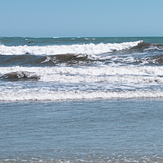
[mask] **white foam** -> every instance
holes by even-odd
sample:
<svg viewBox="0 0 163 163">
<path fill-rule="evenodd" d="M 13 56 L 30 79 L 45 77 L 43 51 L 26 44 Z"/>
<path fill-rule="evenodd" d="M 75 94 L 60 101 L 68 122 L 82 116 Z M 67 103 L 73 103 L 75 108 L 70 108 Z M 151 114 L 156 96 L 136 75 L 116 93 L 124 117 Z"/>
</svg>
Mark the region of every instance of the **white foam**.
<svg viewBox="0 0 163 163">
<path fill-rule="evenodd" d="M 151 77 L 133 76 L 121 76 L 117 75 L 113 76 L 74 76 L 60 75 L 56 75 L 50 74 L 52 75 L 45 75 L 41 77 L 40 81 L 48 82 L 52 82 L 69 83 L 104 83 L 109 83 L 132 84 L 155 84 L 155 85 L 159 83 L 159 84 L 163 83 L 163 78 L 161 77 Z"/>
<path fill-rule="evenodd" d="M 100 91 L 92 91 L 88 92 L 76 91 L 63 92 L 57 91 L 49 91 L 43 92 L 39 91 L 35 92 L 34 93 L 32 89 L 27 91 L 26 90 L 22 91 L 12 92 L 13 91 L 5 92 L 0 92 L 0 101 L 48 101 L 67 100 L 81 100 L 86 99 L 84 100 L 97 99 L 105 99 L 124 98 L 163 98 L 163 92 L 161 91 L 130 91 L 118 92 Z"/>
<path fill-rule="evenodd" d="M 133 89 L 131 90 L 142 89 L 150 90 L 153 85 L 157 90 L 158 86 L 162 86 L 163 80 L 163 67 L 152 67 L 148 66 L 140 67 L 134 67 L 130 66 L 126 67 L 90 67 L 84 68 L 62 67 L 21 67 L 17 66 L 15 67 L 1 67 L 0 70 L 1 74 L 0 76 L 2 76 L 9 73 L 16 72 L 17 72 L 17 74 L 24 72 L 28 75 L 28 74 L 32 74 L 33 77 L 38 77 L 38 80 L 42 83 L 44 83 L 52 82 L 52 84 L 60 84 L 64 86 L 64 91 L 74 90 L 85 91 L 88 89 L 91 90 L 105 90 L 118 90 L 116 89 L 124 90 Z M 2 92 L 6 89 L 4 86 L 1 86 L 0 89 L 3 89 Z M 45 87 L 43 85 L 43 89 L 45 89 L 46 85 L 45 83 Z M 83 87 L 80 86 L 83 85 Z"/>
<path fill-rule="evenodd" d="M 138 44 L 143 41 L 135 41 L 137 42 L 132 42 L 116 43 L 112 43 L 102 44 L 104 43 L 96 44 L 98 45 L 92 43 L 88 44 L 81 44 L 83 45 L 78 44 L 68 45 L 61 45 L 43 46 L 8 46 L 0 45 L 0 54 L 3 55 L 20 55 L 28 53 L 30 54 L 37 55 L 47 55 L 66 54 L 84 54 L 93 55 L 111 52 L 115 50 L 120 51 L 118 50 L 129 49 L 138 45 Z"/>
<path fill-rule="evenodd" d="M 39 82 L 36 87 L 32 88 L 29 81 L 29 87 L 28 82 L 24 85 L 20 85 L 25 82 L 19 83 L 16 86 L 13 82 L 13 88 L 10 82 L 0 86 L 0 101 L 14 101 L 35 100 L 44 101 L 51 100 L 49 101 L 64 100 L 101 99 L 124 98 L 163 98 L 163 92 L 160 87 L 163 82 L 163 66 L 157 67 L 148 66 L 136 67 L 131 66 L 117 67 L 89 67 L 85 68 L 65 67 L 21 67 L 17 66 L 15 67 L 0 67 L 1 76 L 7 73 L 16 72 L 31 72 L 35 75 L 40 77 Z M 59 86 L 58 86 L 53 89 L 47 86 L 52 84 L 47 82 L 55 83 L 60 84 L 64 87 L 58 90 Z M 119 91 L 114 91 L 118 89 L 116 88 L 120 88 Z M 81 88 L 81 86 L 84 82 L 84 84 Z M 71 84 L 71 88 L 69 87 Z"/>
<path fill-rule="evenodd" d="M 81 76 L 79 75 L 98 76 L 102 76 L 104 77 L 110 75 L 116 75 L 123 76 L 121 75 L 136 76 L 143 76 L 141 77 L 150 76 L 154 76 L 152 77 L 158 76 L 162 77 L 163 75 L 163 66 L 157 67 L 148 66 L 136 67 L 131 66 L 117 67 L 86 67 L 88 68 L 82 67 L 78 68 L 72 67 L 24 67 L 17 66 L 13 67 L 0 67 L 0 72 L 3 76 L 3 74 L 18 71 L 24 71 L 33 72 L 40 76 L 45 75 L 53 75 L 57 74 L 64 75 L 76 75 Z"/>
</svg>

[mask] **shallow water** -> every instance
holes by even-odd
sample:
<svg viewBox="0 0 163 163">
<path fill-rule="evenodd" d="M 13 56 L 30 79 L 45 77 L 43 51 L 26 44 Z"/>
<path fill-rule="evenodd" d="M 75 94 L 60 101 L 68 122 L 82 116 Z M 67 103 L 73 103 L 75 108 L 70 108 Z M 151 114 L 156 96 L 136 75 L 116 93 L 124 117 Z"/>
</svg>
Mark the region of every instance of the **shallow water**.
<svg viewBox="0 0 163 163">
<path fill-rule="evenodd" d="M 158 99 L 124 100 L 120 100 L 104 100 L 82 101 L 43 102 L 26 102 L 0 103 L 0 113 L 1 117 L 0 122 L 0 152 L 0 162 L 33 162 L 41 161 L 46 162 L 128 162 L 163 162 L 163 108 L 162 110 L 163 101 Z"/>
</svg>

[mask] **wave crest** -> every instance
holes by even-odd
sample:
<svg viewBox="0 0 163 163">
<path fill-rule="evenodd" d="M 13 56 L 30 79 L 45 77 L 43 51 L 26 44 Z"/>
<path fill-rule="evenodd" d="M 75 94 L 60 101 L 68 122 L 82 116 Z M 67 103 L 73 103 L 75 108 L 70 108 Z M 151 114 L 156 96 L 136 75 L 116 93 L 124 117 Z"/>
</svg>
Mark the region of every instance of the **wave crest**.
<svg viewBox="0 0 163 163">
<path fill-rule="evenodd" d="M 15 72 L 12 72 L 4 74 L 1 78 L 6 79 L 13 81 L 21 80 L 25 81 L 23 80 L 38 80 L 39 78 L 39 76 L 34 73 L 25 71 L 19 71 Z"/>
<path fill-rule="evenodd" d="M 40 55 L 49 55 L 68 54 L 82 54 L 93 55 L 107 53 L 115 51 L 118 51 L 126 49 L 131 49 L 131 48 L 136 46 L 143 41 L 134 41 L 136 42 L 131 42 L 115 43 L 111 43 L 103 44 L 105 43 L 95 44 L 91 43 L 89 44 L 85 44 L 79 45 L 81 44 L 65 45 L 61 45 L 43 46 L 10 46 L 0 45 L 0 54 L 3 55 L 21 55 L 25 54 Z"/>
</svg>

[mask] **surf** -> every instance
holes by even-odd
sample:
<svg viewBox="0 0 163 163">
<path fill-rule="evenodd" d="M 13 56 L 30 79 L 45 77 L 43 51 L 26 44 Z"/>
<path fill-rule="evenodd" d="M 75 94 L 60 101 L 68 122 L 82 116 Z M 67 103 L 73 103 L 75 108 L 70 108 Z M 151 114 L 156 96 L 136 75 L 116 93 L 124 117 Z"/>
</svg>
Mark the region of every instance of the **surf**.
<svg viewBox="0 0 163 163">
<path fill-rule="evenodd" d="M 22 46 L 10 46 L 0 45 L 0 55 L 22 55 L 26 54 L 37 55 L 49 55 L 68 54 L 83 54 L 94 55 L 112 52 L 115 51 L 119 51 L 125 49 L 129 49 L 133 47 L 138 45 L 138 44 L 143 41 L 136 41 L 134 42 L 113 43 L 108 43 L 106 44 L 102 43 L 96 44 L 92 43 L 88 44 L 81 44 L 63 45 L 58 45 L 40 46 L 26 46 L 28 45 Z"/>
</svg>

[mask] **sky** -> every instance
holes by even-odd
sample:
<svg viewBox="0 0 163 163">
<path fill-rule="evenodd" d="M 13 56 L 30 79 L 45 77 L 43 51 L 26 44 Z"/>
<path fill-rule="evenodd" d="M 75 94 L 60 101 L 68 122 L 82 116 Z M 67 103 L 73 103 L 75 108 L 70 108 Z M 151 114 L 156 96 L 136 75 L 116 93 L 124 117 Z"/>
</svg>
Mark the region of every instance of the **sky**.
<svg viewBox="0 0 163 163">
<path fill-rule="evenodd" d="M 163 0 L 0 0 L 0 36 L 15 37 L 15 36 L 20 37 L 140 37 L 163 36 Z"/>
</svg>

